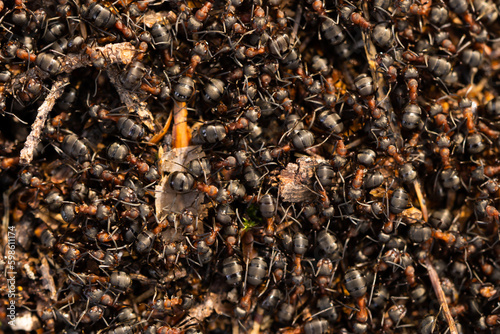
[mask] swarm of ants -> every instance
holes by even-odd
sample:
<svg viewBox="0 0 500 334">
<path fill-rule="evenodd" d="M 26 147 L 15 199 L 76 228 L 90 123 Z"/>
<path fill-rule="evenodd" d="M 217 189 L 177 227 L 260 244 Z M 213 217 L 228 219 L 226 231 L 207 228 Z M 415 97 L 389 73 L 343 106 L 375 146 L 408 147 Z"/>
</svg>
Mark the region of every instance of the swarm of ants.
<svg viewBox="0 0 500 334">
<path fill-rule="evenodd" d="M 303 0 L 118 0 L 114 2 L 87 0 L 0 0 L 0 182 L 1 188 L 0 333 L 21 333 L 279 333 L 296 334 L 357 333 L 500 333 L 500 180 L 500 28 L 498 0 Z"/>
</svg>

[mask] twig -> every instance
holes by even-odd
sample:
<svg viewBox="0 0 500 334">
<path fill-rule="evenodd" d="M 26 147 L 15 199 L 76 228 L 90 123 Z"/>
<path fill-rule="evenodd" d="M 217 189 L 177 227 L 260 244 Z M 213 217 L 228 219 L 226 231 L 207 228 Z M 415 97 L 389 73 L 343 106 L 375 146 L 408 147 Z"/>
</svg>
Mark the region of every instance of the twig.
<svg viewBox="0 0 500 334">
<path fill-rule="evenodd" d="M 136 298 L 134 299 L 135 303 L 140 303 L 152 296 L 153 296 L 155 291 L 153 290 L 155 289 L 151 288 L 150 289 L 146 291 L 140 295 Z"/>
<path fill-rule="evenodd" d="M 121 43 L 109 43 L 102 47 L 96 47 L 89 49 L 93 52 L 96 52 L 99 56 L 104 57 L 105 61 L 111 64 L 117 64 L 128 65 L 134 60 L 136 56 L 137 50 L 131 43 L 127 42 Z"/>
<path fill-rule="evenodd" d="M 32 129 L 26 140 L 24 147 L 20 154 L 20 164 L 28 164 L 32 161 L 35 149 L 41 140 L 40 136 L 45 125 L 48 115 L 54 106 L 57 99 L 62 95 L 63 91 L 61 88 L 65 86 L 69 81 L 69 76 L 65 75 L 66 76 L 60 76 L 56 82 L 53 85 L 45 100 L 39 108 L 37 114 L 37 116 L 32 126 Z"/>
<path fill-rule="evenodd" d="M 57 292 L 57 291 L 53 277 L 50 273 L 50 267 L 48 262 L 46 256 L 43 256 L 41 260 L 41 264 L 40 269 L 42 275 L 43 281 L 42 279 L 42 284 L 44 284 L 44 288 L 50 291 L 50 299 L 52 300 L 56 300 Z"/>
<path fill-rule="evenodd" d="M 457 334 L 458 332 L 453 318 L 450 312 L 446 299 L 445 295 L 442 289 L 439 277 L 431 262 L 428 256 L 425 260 L 425 264 L 427 268 L 428 274 L 432 284 L 434 290 L 439 302 L 441 305 L 444 314 L 449 326 L 450 334 Z"/>
<path fill-rule="evenodd" d="M 182 102 L 174 101 L 173 116 L 174 114 L 173 137 L 173 148 L 181 148 L 189 146 L 190 137 L 190 133 L 187 124 L 187 113 L 186 102 Z"/>
<path fill-rule="evenodd" d="M 423 196 L 421 185 L 419 181 L 415 180 L 414 182 L 414 186 L 415 190 L 420 206 L 423 218 L 426 223 L 428 220 L 428 212 L 426 207 L 425 200 Z"/>
<path fill-rule="evenodd" d="M 147 107 L 147 103 L 141 100 L 137 94 L 124 88 L 119 78 L 119 73 L 117 69 L 111 66 L 108 66 L 106 71 L 111 82 L 116 89 L 120 97 L 120 99 L 126 106 L 130 114 L 131 113 L 136 113 L 147 127 L 152 131 L 154 130 L 153 116 Z M 99 47 L 86 51 L 94 57 L 96 55 L 104 57 L 107 62 L 111 64 L 129 65 L 135 58 L 137 51 L 130 43 L 126 42 L 125 43 L 109 44 L 100 48 Z"/>
<path fill-rule="evenodd" d="M 154 125 L 153 121 L 154 119 L 151 113 L 147 107 L 147 103 L 141 100 L 137 94 L 124 88 L 119 78 L 119 73 L 118 69 L 110 67 L 106 69 L 109 79 L 116 89 L 120 98 L 121 102 L 125 104 L 130 113 L 136 113 L 141 119 L 146 126 L 152 131 L 154 131 Z"/>
<path fill-rule="evenodd" d="M 128 65 L 133 61 L 137 51 L 131 43 L 127 42 L 121 43 L 110 43 L 100 47 L 94 47 L 88 46 L 85 53 L 73 54 L 69 54 L 60 60 L 61 64 L 61 72 L 70 73 L 76 69 L 83 67 L 93 66 L 93 61 L 97 58 L 104 58 L 104 61 L 108 64 L 115 64 Z"/>
</svg>

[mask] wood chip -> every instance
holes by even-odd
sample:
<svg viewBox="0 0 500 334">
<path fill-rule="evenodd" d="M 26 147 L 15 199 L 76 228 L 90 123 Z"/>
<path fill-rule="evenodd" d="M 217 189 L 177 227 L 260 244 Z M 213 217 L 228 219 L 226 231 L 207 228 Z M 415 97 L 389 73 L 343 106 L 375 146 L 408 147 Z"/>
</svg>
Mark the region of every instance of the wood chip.
<svg viewBox="0 0 500 334">
<path fill-rule="evenodd" d="M 104 58 L 110 63 L 115 63 L 125 65 L 130 64 L 133 60 L 135 56 L 136 52 L 135 48 L 131 43 L 127 42 L 121 43 L 109 43 L 102 47 L 96 47 L 95 50 L 101 53 Z"/>
<path fill-rule="evenodd" d="M 298 164 L 290 163 L 281 172 L 279 176 L 280 181 L 279 192 L 280 190 L 281 199 L 286 202 L 294 202 L 313 201 L 318 195 L 312 191 L 315 180 L 315 169 L 320 163 L 325 162 L 325 160 L 309 157 L 302 157 L 297 160 Z"/>
<path fill-rule="evenodd" d="M 422 211 L 415 207 L 414 207 L 404 210 L 401 214 L 402 218 L 405 223 L 408 224 L 413 224 L 423 220 L 423 218 Z"/>
<path fill-rule="evenodd" d="M 54 301 L 58 299 L 56 298 L 57 292 L 52 274 L 50 272 L 50 267 L 48 262 L 45 256 L 41 258 L 41 261 L 40 272 L 42 276 L 42 282 L 44 289 L 50 291 L 50 299 Z"/>
</svg>

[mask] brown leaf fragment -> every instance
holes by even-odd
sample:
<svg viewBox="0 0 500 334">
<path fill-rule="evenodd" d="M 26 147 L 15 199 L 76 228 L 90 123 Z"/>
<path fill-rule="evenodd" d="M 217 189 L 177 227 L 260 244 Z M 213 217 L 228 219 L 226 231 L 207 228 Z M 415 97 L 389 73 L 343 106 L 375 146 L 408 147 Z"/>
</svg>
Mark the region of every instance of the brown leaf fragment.
<svg viewBox="0 0 500 334">
<path fill-rule="evenodd" d="M 422 211 L 415 207 L 412 207 L 405 210 L 401 213 L 403 221 L 408 224 L 413 224 L 423 220 L 423 216 Z"/>
<path fill-rule="evenodd" d="M 195 214 L 200 215 L 201 207 L 200 205 L 203 201 L 204 194 L 196 191 L 185 193 L 177 193 L 168 186 L 168 175 L 175 171 L 186 171 L 185 166 L 192 160 L 206 156 L 200 146 L 191 146 L 187 147 L 173 149 L 160 155 L 160 159 L 159 166 L 160 172 L 165 174 L 160 181 L 160 185 L 156 187 L 156 199 L 155 204 L 158 217 L 160 221 L 170 212 L 176 213 L 180 213 L 186 208 L 190 208 Z"/>
</svg>

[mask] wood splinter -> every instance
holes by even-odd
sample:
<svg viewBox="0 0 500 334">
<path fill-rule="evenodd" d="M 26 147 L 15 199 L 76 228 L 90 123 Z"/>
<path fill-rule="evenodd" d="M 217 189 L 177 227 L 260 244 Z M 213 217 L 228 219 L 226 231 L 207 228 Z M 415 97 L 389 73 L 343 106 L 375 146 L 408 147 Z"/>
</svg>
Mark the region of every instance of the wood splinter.
<svg viewBox="0 0 500 334">
<path fill-rule="evenodd" d="M 53 85 L 49 93 L 40 107 L 37 112 L 37 117 L 32 125 L 32 129 L 26 140 L 25 144 L 20 153 L 20 164 L 27 164 L 31 163 L 36 148 L 40 142 L 41 138 L 40 137 L 45 125 L 47 119 L 50 112 L 53 108 L 57 99 L 61 96 L 64 90 L 62 88 L 69 83 L 69 76 L 66 75 L 58 78 L 58 79 Z"/>
<path fill-rule="evenodd" d="M 444 292 L 442 289 L 440 280 L 438 274 L 432 264 L 429 258 L 425 258 L 425 265 L 427 268 L 428 274 L 435 293 L 437 297 L 442 309 L 449 326 L 450 334 L 458 334 L 457 328 L 453 318 L 450 312 L 449 306 L 448 306 Z"/>
<path fill-rule="evenodd" d="M 188 112 L 186 106 L 186 102 L 174 101 L 173 113 L 174 119 L 173 129 L 172 133 L 173 139 L 173 148 L 181 148 L 189 146 L 190 139 L 190 132 L 187 124 L 187 120 Z"/>
</svg>

